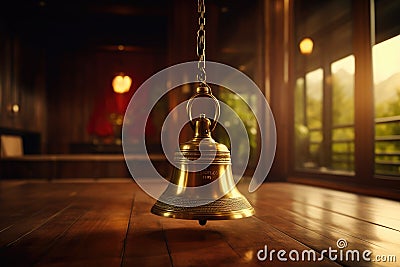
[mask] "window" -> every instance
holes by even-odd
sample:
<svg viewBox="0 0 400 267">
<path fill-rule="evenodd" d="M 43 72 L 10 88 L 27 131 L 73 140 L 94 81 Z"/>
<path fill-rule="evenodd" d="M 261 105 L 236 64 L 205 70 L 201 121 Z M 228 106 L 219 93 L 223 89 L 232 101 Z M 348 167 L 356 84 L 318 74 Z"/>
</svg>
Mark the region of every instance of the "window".
<svg viewBox="0 0 400 267">
<path fill-rule="evenodd" d="M 373 73 L 374 95 L 375 129 L 375 174 L 379 177 L 389 177 L 392 179 L 400 179 L 400 52 L 400 25 L 398 22 L 398 15 L 400 11 L 400 1 L 375 0 L 374 4 L 375 18 L 373 18 L 375 25 L 375 43 L 372 49 L 372 61 Z"/>
<path fill-rule="evenodd" d="M 317 168 L 321 165 L 319 161 L 319 155 L 322 143 L 322 106 L 323 84 L 323 70 L 320 68 L 306 74 L 304 78 L 299 78 L 297 81 L 297 86 L 296 91 L 298 95 L 295 102 L 296 110 L 295 118 L 296 122 L 295 128 L 296 132 L 296 160 L 298 168 Z"/>
<path fill-rule="evenodd" d="M 295 64 L 296 82 L 294 96 L 294 138 L 295 160 L 294 166 L 296 170 L 329 173 L 340 173 L 344 172 L 348 175 L 353 175 L 354 169 L 354 87 L 355 59 L 352 53 L 352 8 L 351 1 L 342 0 L 338 1 L 295 1 L 295 32 L 297 44 L 305 37 L 311 38 L 314 42 L 315 49 L 311 55 L 304 55 L 298 52 L 295 58 Z"/>
<path fill-rule="evenodd" d="M 225 113 L 226 120 L 222 122 L 224 127 L 229 130 L 231 135 L 235 140 L 239 140 L 248 138 L 250 147 L 249 163 L 246 159 L 247 148 L 244 146 L 245 142 L 237 144 L 238 146 L 235 154 L 231 153 L 231 158 L 237 168 L 244 165 L 242 164 L 248 164 L 248 167 L 253 168 L 257 162 L 257 158 L 259 155 L 257 148 L 259 136 L 258 135 L 258 126 L 256 118 L 252 111 L 246 103 L 247 103 L 253 107 L 256 107 L 258 101 L 256 96 L 251 94 L 247 94 L 241 91 L 240 96 L 223 87 L 218 87 L 218 98 L 232 108 L 243 123 L 246 129 L 248 136 L 240 136 L 240 132 L 231 131 L 238 125 L 237 117 L 231 114 Z M 225 144 L 230 150 L 230 139 L 226 131 L 222 129 L 222 127 L 217 126 L 216 129 L 218 136 L 218 142 Z M 241 97 L 245 100 L 243 101 L 240 97 Z"/>
<path fill-rule="evenodd" d="M 354 171 L 354 85 L 355 63 L 355 59 L 353 55 L 351 55 L 336 61 L 331 64 L 332 82 L 332 156 L 332 169 L 346 171 Z"/>
<path fill-rule="evenodd" d="M 400 179 L 400 25 L 397 20 L 400 9 L 400 1 L 378 0 L 369 2 L 357 1 L 313 1 L 299 0 L 294 2 L 294 37 L 298 45 L 302 38 L 308 37 L 314 40 L 314 50 L 311 55 L 302 55 L 297 48 L 294 58 L 294 120 L 293 143 L 295 154 L 294 171 L 314 174 L 314 177 L 328 177 L 336 180 L 338 176 L 329 176 L 325 174 L 337 174 L 343 177 L 354 177 L 353 181 L 363 182 L 370 184 L 379 185 L 383 183 L 392 184 Z M 368 163 L 368 171 L 364 171 L 363 161 Z M 357 32 L 352 31 L 357 24 Z M 367 40 L 370 32 L 371 39 Z"/>
<path fill-rule="evenodd" d="M 373 59 L 375 114 L 375 174 L 384 175 L 400 176 L 400 52 L 400 34 L 373 46 Z"/>
</svg>

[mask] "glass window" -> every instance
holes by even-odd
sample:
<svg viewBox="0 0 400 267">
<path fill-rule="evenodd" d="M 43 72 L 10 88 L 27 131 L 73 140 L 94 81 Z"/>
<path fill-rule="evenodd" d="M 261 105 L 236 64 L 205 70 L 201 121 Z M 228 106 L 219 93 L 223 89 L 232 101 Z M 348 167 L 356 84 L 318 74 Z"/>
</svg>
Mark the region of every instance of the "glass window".
<svg viewBox="0 0 400 267">
<path fill-rule="evenodd" d="M 391 175 L 400 176 L 400 51 L 400 34 L 373 46 L 372 52 L 373 58 L 375 116 L 375 174 L 386 175 Z"/>
<path fill-rule="evenodd" d="M 319 155 L 321 151 L 321 145 L 323 137 L 322 130 L 322 111 L 323 89 L 323 72 L 322 68 L 306 73 L 305 78 L 298 78 L 296 83 L 295 94 L 295 152 L 296 168 L 316 168 L 321 165 Z"/>
<path fill-rule="evenodd" d="M 331 64 L 332 86 L 332 142 L 331 167 L 336 170 L 350 171 L 354 171 L 354 85 L 355 63 L 355 59 L 353 55 L 350 55 Z"/>
<path fill-rule="evenodd" d="M 237 115 L 244 124 L 247 132 L 248 136 L 240 136 L 241 132 L 230 131 L 230 136 L 236 140 L 246 139 L 248 138 L 250 146 L 250 155 L 249 162 L 247 162 L 246 157 L 247 150 L 245 146 L 246 142 L 239 142 L 236 153 L 231 154 L 231 159 L 236 167 L 241 166 L 248 163 L 248 167 L 254 167 L 257 162 L 257 157 L 260 155 L 257 149 L 259 137 L 258 124 L 254 113 L 246 103 L 254 107 L 257 105 L 258 101 L 257 96 L 246 93 L 244 91 L 240 93 L 240 96 L 223 87 L 218 87 L 218 98 L 234 110 Z M 226 121 L 222 121 L 223 126 L 228 130 L 235 129 L 231 127 L 237 127 L 238 123 L 237 117 L 225 112 L 224 117 Z M 230 138 L 225 130 L 221 127 L 217 125 L 216 130 L 218 137 L 218 142 L 225 144 L 230 150 Z M 257 110 L 253 111 L 257 113 Z"/>
<path fill-rule="evenodd" d="M 321 68 L 314 71 L 310 72 L 305 75 L 306 85 L 305 89 L 306 91 L 306 118 L 307 122 L 306 126 L 309 132 L 309 160 L 306 167 L 316 167 L 321 165 L 320 158 L 322 138 L 322 122 L 323 78 L 323 71 Z"/>
<path fill-rule="evenodd" d="M 393 176 L 391 177 L 400 179 L 400 51 L 400 25 L 398 21 L 398 15 L 400 12 L 400 1 L 380 0 L 374 0 L 375 28 L 375 44 L 372 49 L 374 94 L 375 128 L 375 175 Z"/>
<path fill-rule="evenodd" d="M 311 38 L 315 46 L 311 54 L 302 54 L 296 46 L 293 60 L 294 66 L 293 71 L 296 78 L 294 89 L 294 128 L 295 170 L 324 172 L 354 176 L 358 181 L 371 179 L 365 176 L 366 172 L 383 179 L 400 180 L 400 24 L 398 18 L 400 11 L 400 1 L 384 0 L 376 0 L 369 2 L 359 2 L 339 0 L 315 1 L 298 0 L 294 2 L 294 37 L 297 45 L 306 37 Z M 369 162 L 374 158 L 374 170 L 355 165 L 355 158 Z M 355 36 L 353 20 L 357 19 L 357 25 L 364 25 Z M 365 90 L 365 99 L 355 99 L 355 92 L 361 95 Z M 365 40 L 368 33 L 372 33 L 371 43 Z M 369 84 L 373 84 L 373 99 L 369 91 Z M 374 124 L 374 136 L 368 130 L 363 134 L 364 129 L 371 129 Z M 372 43 L 372 62 L 368 59 Z M 372 12 L 368 12 L 365 8 L 369 3 Z M 371 18 L 376 24 L 369 28 Z M 373 104 L 374 115 L 370 112 Z M 373 144 L 374 154 L 370 153 Z M 360 131 L 356 137 L 355 129 Z M 355 81 L 355 72 L 359 81 Z M 361 170 L 358 175 L 354 170 Z M 374 75 L 369 75 L 372 69 Z"/>
<path fill-rule="evenodd" d="M 294 113 L 295 122 L 294 129 L 295 169 L 305 171 L 332 172 L 336 173 L 345 171 L 353 176 L 354 168 L 354 84 L 355 62 L 353 54 L 352 39 L 353 33 L 352 6 L 351 1 L 344 0 L 312 1 L 300 0 L 294 2 L 295 14 L 295 37 L 297 46 L 305 38 L 313 39 L 313 50 L 311 54 L 302 54 L 300 49 L 296 48 L 294 72 L 297 78 L 294 90 Z"/>
<path fill-rule="evenodd" d="M 301 77 L 296 80 L 295 95 L 294 111 L 295 129 L 295 140 L 294 138 L 295 146 L 295 167 L 300 168 L 305 167 L 309 159 L 309 131 L 307 126 L 306 103 L 304 78 Z"/>
</svg>

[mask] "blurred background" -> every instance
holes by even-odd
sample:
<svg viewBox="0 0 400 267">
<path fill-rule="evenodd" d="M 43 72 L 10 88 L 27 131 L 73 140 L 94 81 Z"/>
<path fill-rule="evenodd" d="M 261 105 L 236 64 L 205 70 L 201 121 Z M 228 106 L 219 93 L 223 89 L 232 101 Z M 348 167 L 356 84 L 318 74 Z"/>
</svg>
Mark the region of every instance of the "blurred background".
<svg viewBox="0 0 400 267">
<path fill-rule="evenodd" d="M 236 68 L 248 75 L 259 87 L 267 99 L 275 116 L 278 138 L 276 157 L 269 177 L 270 181 L 291 181 L 383 195 L 400 185 L 400 26 L 396 15 L 400 12 L 400 2 L 385 0 L 366 1 L 360 0 L 254 0 L 248 1 L 206 0 L 206 59 L 223 63 Z M 0 15 L 0 128 L 3 168 L 14 166 L 4 177 L 16 171 L 18 165 L 12 165 L 6 156 L 49 155 L 121 155 L 121 126 L 126 108 L 131 97 L 142 83 L 163 68 L 179 63 L 198 59 L 196 53 L 196 34 L 198 27 L 197 1 L 177 0 L 130 1 L 126 0 L 80 1 L 46 0 L 16 1 L 1 3 Z M 147 123 L 146 140 L 149 151 L 155 155 L 162 154 L 159 136 L 164 118 L 173 108 L 193 95 L 193 87 L 183 86 L 172 91 L 161 100 Z M 251 152 L 248 174 L 254 169 L 260 149 L 259 126 L 245 103 L 229 91 L 216 87 L 212 92 L 235 110 L 245 123 L 250 138 Z M 257 106 L 259 100 L 238 85 L 245 100 Z M 215 134 L 216 139 L 229 145 L 225 132 L 220 127 Z M 187 130 L 181 136 L 185 141 L 190 135 Z M 225 127 L 230 127 L 229 120 L 223 123 Z"/>
</svg>

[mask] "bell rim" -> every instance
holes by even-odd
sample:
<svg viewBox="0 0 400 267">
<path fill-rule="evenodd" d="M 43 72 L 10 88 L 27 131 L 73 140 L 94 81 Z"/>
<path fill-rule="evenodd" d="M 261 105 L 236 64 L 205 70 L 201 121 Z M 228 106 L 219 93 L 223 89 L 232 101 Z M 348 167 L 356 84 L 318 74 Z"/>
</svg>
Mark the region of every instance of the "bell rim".
<svg viewBox="0 0 400 267">
<path fill-rule="evenodd" d="M 225 220 L 240 219 L 250 217 L 254 215 L 255 211 L 253 207 L 248 208 L 240 210 L 234 210 L 229 212 L 211 213 L 203 213 L 195 212 L 197 213 L 185 212 L 175 212 L 171 210 L 164 210 L 159 208 L 155 205 L 151 208 L 151 213 L 162 217 L 169 218 L 177 219 L 196 220 Z"/>
<path fill-rule="evenodd" d="M 214 201 L 204 205 L 190 207 L 178 206 L 175 204 L 167 204 L 158 199 L 151 209 L 151 213 L 160 216 L 177 219 L 200 220 L 220 220 L 237 219 L 249 217 L 255 214 L 255 211 L 253 207 L 245 197 L 241 195 L 238 197 L 227 197 L 232 195 L 232 191 L 231 193 L 222 198 L 214 200 Z M 182 201 L 178 198 L 174 200 L 180 203 Z"/>
</svg>

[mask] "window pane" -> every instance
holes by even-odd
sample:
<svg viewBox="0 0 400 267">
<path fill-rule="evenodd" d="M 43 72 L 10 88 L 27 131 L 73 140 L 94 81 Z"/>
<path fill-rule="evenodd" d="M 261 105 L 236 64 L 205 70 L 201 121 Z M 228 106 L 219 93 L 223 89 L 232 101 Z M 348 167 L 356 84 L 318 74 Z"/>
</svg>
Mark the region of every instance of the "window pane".
<svg viewBox="0 0 400 267">
<path fill-rule="evenodd" d="M 314 71 L 310 72 L 306 74 L 306 105 L 307 105 L 306 109 L 307 127 L 309 131 L 309 160 L 307 163 L 306 167 L 310 168 L 317 167 L 321 166 L 320 158 L 322 138 L 322 107 L 323 85 L 323 71 L 321 68 Z"/>
<path fill-rule="evenodd" d="M 321 68 L 314 71 L 310 72 L 306 74 L 306 86 L 307 108 L 307 123 L 309 128 L 314 130 L 315 129 L 321 129 L 322 125 L 322 106 L 323 84 L 323 71 Z"/>
<path fill-rule="evenodd" d="M 373 46 L 373 61 L 374 81 L 375 97 L 374 95 L 375 105 L 375 174 L 400 176 L 400 52 L 400 35 L 394 37 Z"/>
<path fill-rule="evenodd" d="M 354 84 L 355 62 L 354 56 L 350 55 L 331 64 L 332 84 L 332 139 L 331 168 L 335 170 L 350 171 L 354 171 Z"/>
<path fill-rule="evenodd" d="M 321 68 L 305 74 L 305 79 L 301 78 L 297 79 L 295 91 L 295 95 L 296 99 L 295 104 L 295 152 L 296 168 L 316 168 L 320 165 L 319 160 L 319 155 L 321 147 L 322 137 L 322 107 L 323 85 L 323 71 Z"/>
<path fill-rule="evenodd" d="M 237 144 L 236 153 L 232 154 L 231 157 L 232 162 L 235 163 L 235 167 L 244 166 L 248 164 L 249 167 L 253 167 L 257 163 L 258 151 L 257 149 L 258 143 L 257 141 L 259 137 L 258 124 L 253 112 L 249 107 L 248 104 L 254 107 L 257 105 L 258 101 L 257 97 L 243 92 L 238 95 L 223 87 L 218 87 L 218 98 L 234 110 L 236 115 L 225 113 L 223 117 L 227 120 L 221 122 L 224 127 L 217 126 L 215 131 L 217 132 L 218 138 L 218 142 L 225 144 L 230 150 L 231 146 L 231 138 L 238 140 L 248 139 L 250 146 L 250 156 L 248 163 L 246 159 L 247 148 L 244 146 L 245 142 L 241 142 Z M 238 116 L 245 126 L 248 136 L 241 136 L 239 131 L 233 131 L 239 122 L 237 117 Z M 230 135 L 228 135 L 227 131 L 222 128 L 230 129 Z M 257 110 L 253 111 L 257 112 Z"/>
<path fill-rule="evenodd" d="M 333 0 L 319 1 L 299 0 L 294 2 L 294 37 L 297 45 L 294 60 L 294 72 L 297 79 L 294 96 L 295 126 L 294 141 L 296 153 L 294 165 L 296 169 L 304 171 L 333 172 L 342 174 L 346 170 L 346 175 L 354 173 L 354 61 L 353 50 L 353 22 L 352 1 L 344 0 Z M 299 49 L 299 45 L 304 38 L 310 38 L 313 42 L 313 50 L 311 54 L 304 53 Z"/>
<path fill-rule="evenodd" d="M 304 167 L 308 160 L 309 148 L 309 131 L 307 127 L 306 113 L 305 109 L 306 105 L 305 102 L 306 100 L 305 95 L 304 78 L 299 78 L 296 80 L 295 95 L 294 111 L 295 127 L 295 167 L 300 168 Z"/>
</svg>

